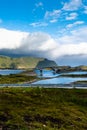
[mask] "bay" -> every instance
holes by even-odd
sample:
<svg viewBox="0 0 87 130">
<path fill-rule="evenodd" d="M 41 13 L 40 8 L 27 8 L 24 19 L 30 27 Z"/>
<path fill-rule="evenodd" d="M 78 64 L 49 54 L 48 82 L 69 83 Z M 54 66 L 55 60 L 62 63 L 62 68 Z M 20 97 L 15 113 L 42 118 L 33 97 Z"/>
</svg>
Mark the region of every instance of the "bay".
<svg viewBox="0 0 87 130">
<path fill-rule="evenodd" d="M 8 75 L 13 74 L 17 74 L 24 71 L 25 70 L 13 69 L 0 69 L 0 75 Z"/>
<path fill-rule="evenodd" d="M 41 75 L 39 70 L 36 70 L 37 76 L 41 78 L 50 78 L 48 79 L 43 79 L 33 83 L 34 84 L 71 84 L 72 82 L 81 81 L 85 81 L 83 80 L 87 81 L 87 77 L 83 78 L 74 78 L 72 77 L 73 78 L 69 77 L 58 77 L 62 74 L 79 74 L 77 75 L 82 74 L 87 74 L 87 71 L 79 71 L 64 73 L 55 73 L 51 70 L 43 70 Z"/>
</svg>

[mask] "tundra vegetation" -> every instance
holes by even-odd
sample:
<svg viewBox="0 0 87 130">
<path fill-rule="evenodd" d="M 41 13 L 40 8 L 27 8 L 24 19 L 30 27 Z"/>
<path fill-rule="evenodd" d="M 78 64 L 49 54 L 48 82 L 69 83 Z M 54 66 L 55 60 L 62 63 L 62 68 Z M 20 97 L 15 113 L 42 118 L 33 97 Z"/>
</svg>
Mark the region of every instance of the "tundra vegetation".
<svg viewBox="0 0 87 130">
<path fill-rule="evenodd" d="M 34 88 L 20 88 L 22 87 L 16 88 L 18 87 L 14 88 L 9 87 L 5 88 L 0 88 L 0 128 L 2 128 L 4 130 L 87 130 L 87 90 L 81 89 L 70 89 L 48 88 L 42 88 L 38 87 Z"/>
<path fill-rule="evenodd" d="M 3 130 L 87 130 L 87 90 L 74 88 L 72 89 L 66 89 L 60 88 L 62 89 L 56 88 L 40 88 L 40 86 L 36 87 L 37 88 L 29 87 L 11 87 L 7 86 L 9 87 L 0 87 L 0 129 Z M 5 84 L 3 83 L 12 84 L 19 83 L 19 84 L 27 82 L 31 82 L 37 79 L 37 77 L 33 71 L 32 68 L 36 68 L 35 67 L 39 61 L 45 60 L 44 59 L 24 58 L 13 58 L 0 56 L 0 68 L 7 69 L 5 68 L 18 69 L 29 69 L 26 71 L 19 74 L 4 75 L 0 75 L 0 84 Z M 61 76 L 70 77 L 86 77 L 86 75 L 77 75 L 69 74 L 63 75 L 61 72 L 84 70 L 87 70 L 87 67 L 81 66 L 78 68 L 69 68 L 71 67 L 56 68 L 59 74 L 60 71 L 61 75 Z M 87 81 L 79 81 L 75 83 L 77 84 L 80 83 L 85 84 L 83 83 L 87 83 Z M 31 70 L 29 70 L 30 66 Z"/>
<path fill-rule="evenodd" d="M 13 84 L 18 83 L 19 84 L 27 82 L 29 83 L 37 79 L 38 78 L 34 75 L 30 76 L 31 75 L 18 74 L 12 74 L 8 75 L 0 75 L 0 84 Z"/>
</svg>

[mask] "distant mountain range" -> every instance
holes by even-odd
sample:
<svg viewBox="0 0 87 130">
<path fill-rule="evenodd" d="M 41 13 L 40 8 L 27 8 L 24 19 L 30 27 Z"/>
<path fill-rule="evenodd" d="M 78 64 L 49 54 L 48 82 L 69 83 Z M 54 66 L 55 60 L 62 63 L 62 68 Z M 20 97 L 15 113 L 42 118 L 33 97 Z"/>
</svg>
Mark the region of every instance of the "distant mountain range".
<svg viewBox="0 0 87 130">
<path fill-rule="evenodd" d="M 87 66 L 87 55 L 85 54 L 86 55 L 82 54 L 76 54 L 72 55 L 65 55 L 58 57 L 59 58 L 55 61 L 58 62 L 58 65 L 63 66 L 63 65 L 68 66 L 66 65 L 70 66 L 74 66 L 72 67 L 78 66 L 82 66 L 83 65 Z"/>
<path fill-rule="evenodd" d="M 39 63 L 43 63 L 42 64 L 43 67 L 44 63 L 46 63 L 46 67 L 48 67 L 50 64 L 50 67 L 52 63 L 52 66 L 57 66 L 57 64 L 53 61 L 51 61 L 47 59 L 43 58 L 29 57 L 24 57 L 14 58 L 6 56 L 1 55 L 0 58 L 0 68 L 3 69 L 8 69 L 6 68 L 11 69 L 22 69 L 35 68 Z"/>
</svg>

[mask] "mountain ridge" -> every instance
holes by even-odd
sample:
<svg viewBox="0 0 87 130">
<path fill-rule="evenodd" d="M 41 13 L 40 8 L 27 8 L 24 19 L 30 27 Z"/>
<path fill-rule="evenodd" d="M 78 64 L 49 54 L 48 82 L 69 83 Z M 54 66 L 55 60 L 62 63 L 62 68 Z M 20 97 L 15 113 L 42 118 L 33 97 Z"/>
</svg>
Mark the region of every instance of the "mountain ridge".
<svg viewBox="0 0 87 130">
<path fill-rule="evenodd" d="M 7 56 L 0 55 L 0 68 L 3 69 L 24 69 L 35 68 L 39 62 L 43 61 L 44 63 L 45 58 L 31 57 L 25 56 L 27 57 L 20 57 L 14 58 Z M 48 64 L 49 62 L 50 64 L 51 60 L 46 59 L 48 60 Z M 54 63 L 55 65 L 55 61 L 52 61 Z"/>
<path fill-rule="evenodd" d="M 0 68 L 3 69 L 22 69 L 35 68 L 35 67 L 38 63 L 40 61 L 44 60 L 44 58 L 28 57 L 22 57 L 14 58 L 7 56 L 0 55 Z"/>
</svg>

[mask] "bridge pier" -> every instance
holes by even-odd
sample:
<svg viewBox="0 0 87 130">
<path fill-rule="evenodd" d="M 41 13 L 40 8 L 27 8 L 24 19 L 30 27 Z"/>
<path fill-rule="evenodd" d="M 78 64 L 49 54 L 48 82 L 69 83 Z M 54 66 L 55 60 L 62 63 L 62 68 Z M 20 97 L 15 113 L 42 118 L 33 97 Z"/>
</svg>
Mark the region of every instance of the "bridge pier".
<svg viewBox="0 0 87 130">
<path fill-rule="evenodd" d="M 43 70 L 42 69 L 38 69 L 40 70 L 40 76 L 43 76 Z"/>
</svg>

